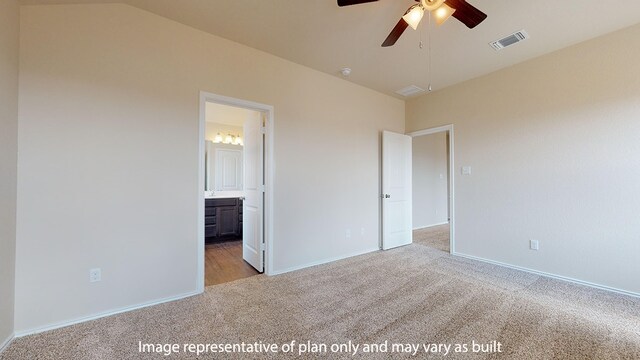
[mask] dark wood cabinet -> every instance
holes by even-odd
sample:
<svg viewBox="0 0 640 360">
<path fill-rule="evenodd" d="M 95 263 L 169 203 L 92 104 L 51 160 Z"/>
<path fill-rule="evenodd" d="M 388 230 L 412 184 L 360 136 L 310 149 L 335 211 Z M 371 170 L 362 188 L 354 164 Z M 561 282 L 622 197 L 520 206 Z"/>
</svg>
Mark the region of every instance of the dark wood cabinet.
<svg viewBox="0 0 640 360">
<path fill-rule="evenodd" d="M 238 198 L 223 198 L 219 199 L 205 199 L 205 241 L 209 243 L 212 242 L 242 239 L 242 200 Z"/>
</svg>

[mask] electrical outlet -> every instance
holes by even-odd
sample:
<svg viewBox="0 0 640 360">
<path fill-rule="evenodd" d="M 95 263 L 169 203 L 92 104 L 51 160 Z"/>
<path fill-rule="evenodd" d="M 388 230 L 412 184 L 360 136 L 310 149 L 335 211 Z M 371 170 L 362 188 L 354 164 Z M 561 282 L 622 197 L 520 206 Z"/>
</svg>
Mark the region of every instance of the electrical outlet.
<svg viewBox="0 0 640 360">
<path fill-rule="evenodd" d="M 95 269 L 90 269 L 90 271 L 89 278 L 90 282 L 97 282 L 101 281 L 101 269 L 99 268 L 93 268 Z"/>
<path fill-rule="evenodd" d="M 347 229 L 345 233 L 345 237 L 348 239 L 352 238 L 351 237 L 351 230 L 349 229 Z"/>
<path fill-rule="evenodd" d="M 360 232 L 361 236 L 364 236 L 365 234 L 365 229 L 366 228 L 362 227 Z"/>
<path fill-rule="evenodd" d="M 530 249 L 533 250 L 539 250 L 539 241 L 537 240 L 530 240 Z"/>
</svg>

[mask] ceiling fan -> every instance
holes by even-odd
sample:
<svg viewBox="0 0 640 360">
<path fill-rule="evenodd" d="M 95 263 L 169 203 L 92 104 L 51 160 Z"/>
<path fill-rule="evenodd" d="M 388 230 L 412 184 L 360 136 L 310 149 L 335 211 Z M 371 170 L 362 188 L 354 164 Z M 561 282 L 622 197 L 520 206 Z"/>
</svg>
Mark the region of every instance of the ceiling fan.
<svg viewBox="0 0 640 360">
<path fill-rule="evenodd" d="M 438 25 L 444 23 L 448 18 L 452 16 L 457 19 L 471 29 L 477 26 L 487 18 L 487 15 L 464 0 L 414 0 L 419 3 L 411 6 L 405 13 L 382 44 L 382 48 L 394 45 L 409 25 L 415 30 L 423 17 L 425 10 L 433 13 Z M 336 0 L 340 7 L 372 2 L 379 0 Z"/>
</svg>

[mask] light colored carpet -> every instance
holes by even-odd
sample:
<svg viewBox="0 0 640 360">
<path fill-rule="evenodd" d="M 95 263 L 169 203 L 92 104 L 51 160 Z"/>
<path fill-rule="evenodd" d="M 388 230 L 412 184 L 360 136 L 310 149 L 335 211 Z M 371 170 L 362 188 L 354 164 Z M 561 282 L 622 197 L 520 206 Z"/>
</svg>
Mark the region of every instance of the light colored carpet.
<svg viewBox="0 0 640 360">
<path fill-rule="evenodd" d="M 18 339 L 0 356 L 1 360 L 26 359 L 161 359 L 196 358 L 182 353 L 170 356 L 138 354 L 138 341 L 153 343 L 172 343 L 275 342 L 279 343 L 315 341 L 331 344 L 352 341 L 356 343 L 463 343 L 500 341 L 503 353 L 493 355 L 449 354 L 447 358 L 574 359 L 640 359 L 640 299 L 619 295 L 460 258 L 429 247 L 415 244 L 385 252 L 377 252 L 274 277 L 258 276 L 210 287 L 202 295 Z M 411 358 L 409 355 L 379 353 L 372 355 L 358 354 L 355 358 Z M 199 358 L 264 358 L 256 355 L 235 355 L 223 357 L 207 353 Z M 324 354 L 323 358 L 352 358 L 346 354 Z M 421 353 L 414 358 L 430 357 Z"/>
<path fill-rule="evenodd" d="M 445 224 L 421 229 L 413 231 L 413 242 L 418 244 L 431 247 L 448 253 L 450 252 L 450 247 L 449 224 Z"/>
</svg>

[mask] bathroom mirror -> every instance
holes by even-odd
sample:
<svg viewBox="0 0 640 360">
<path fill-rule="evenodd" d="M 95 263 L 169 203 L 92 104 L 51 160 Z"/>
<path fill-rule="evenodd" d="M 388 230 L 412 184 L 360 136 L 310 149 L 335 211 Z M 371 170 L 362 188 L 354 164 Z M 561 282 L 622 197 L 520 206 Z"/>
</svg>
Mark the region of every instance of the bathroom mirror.
<svg viewBox="0 0 640 360">
<path fill-rule="evenodd" d="M 229 196 L 243 191 L 243 170 L 244 124 L 246 120 L 256 116 L 260 116 L 258 112 L 226 105 L 207 102 L 205 109 L 206 120 L 205 129 L 205 191 L 207 197 Z"/>
<path fill-rule="evenodd" d="M 224 191 L 240 191 L 244 188 L 242 182 L 243 176 L 243 155 L 242 146 L 235 144 L 215 143 L 210 140 L 206 140 L 205 167 L 205 191 L 221 192 Z"/>
</svg>

